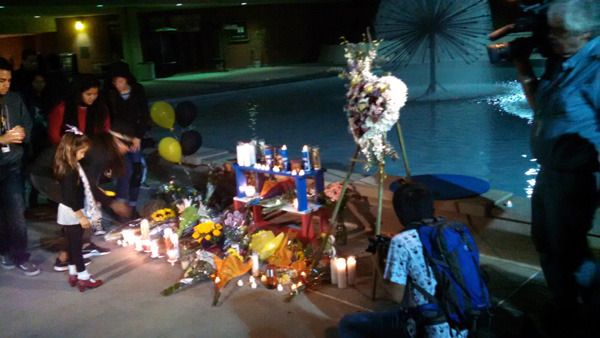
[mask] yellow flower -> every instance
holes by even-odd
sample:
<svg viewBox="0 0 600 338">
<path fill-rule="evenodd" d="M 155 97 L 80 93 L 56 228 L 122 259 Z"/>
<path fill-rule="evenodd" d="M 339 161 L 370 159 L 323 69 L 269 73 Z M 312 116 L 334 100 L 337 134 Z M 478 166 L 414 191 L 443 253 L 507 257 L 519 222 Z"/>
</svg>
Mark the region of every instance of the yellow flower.
<svg viewBox="0 0 600 338">
<path fill-rule="evenodd" d="M 175 217 L 175 214 L 173 210 L 169 208 L 165 208 L 164 210 L 163 208 L 165 218 L 171 218 Z"/>
<path fill-rule="evenodd" d="M 222 225 L 220 224 L 216 224 L 216 229 L 221 230 L 222 229 Z"/>
<path fill-rule="evenodd" d="M 221 231 L 217 229 L 216 229 L 212 231 L 212 234 L 216 237 L 220 236 L 221 235 Z"/>
<path fill-rule="evenodd" d="M 214 223 L 211 221 L 206 221 L 208 222 L 201 223 L 194 227 L 194 230 L 200 233 L 209 233 L 213 230 L 214 226 Z"/>
<path fill-rule="evenodd" d="M 204 238 L 205 240 L 210 241 L 212 238 L 213 237 L 209 234 L 207 234 Z"/>
<path fill-rule="evenodd" d="M 196 239 L 200 238 L 200 234 L 198 232 L 194 232 L 192 235 L 193 238 Z"/>
</svg>

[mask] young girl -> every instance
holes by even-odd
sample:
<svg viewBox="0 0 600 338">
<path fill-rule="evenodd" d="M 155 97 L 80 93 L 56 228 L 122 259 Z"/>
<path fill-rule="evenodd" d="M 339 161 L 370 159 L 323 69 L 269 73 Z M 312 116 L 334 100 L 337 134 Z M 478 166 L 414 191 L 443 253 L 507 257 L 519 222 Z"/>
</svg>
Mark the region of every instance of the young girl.
<svg viewBox="0 0 600 338">
<path fill-rule="evenodd" d="M 62 191 L 62 200 L 58 208 L 57 223 L 64 226 L 67 242 L 69 262 L 68 268 L 69 272 L 68 282 L 73 287 L 77 285 L 81 293 L 87 289 L 99 287 L 103 282 L 92 277 L 85 268 L 82 252 L 82 241 L 83 229 L 91 227 L 91 223 L 99 220 L 100 212 L 94 199 L 87 176 L 79 163 L 84 157 L 90 145 L 90 141 L 80 130 L 67 124 L 67 129 L 58 146 L 54 161 L 54 174 L 61 183 Z"/>
</svg>

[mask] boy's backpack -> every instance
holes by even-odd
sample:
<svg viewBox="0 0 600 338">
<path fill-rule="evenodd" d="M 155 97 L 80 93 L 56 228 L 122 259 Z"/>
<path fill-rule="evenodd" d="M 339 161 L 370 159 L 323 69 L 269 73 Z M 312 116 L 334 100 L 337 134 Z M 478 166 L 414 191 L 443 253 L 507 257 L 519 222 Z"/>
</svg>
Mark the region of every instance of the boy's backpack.
<svg viewBox="0 0 600 338">
<path fill-rule="evenodd" d="M 441 311 L 452 328 L 459 330 L 468 329 L 474 332 L 477 319 L 486 312 L 491 306 L 488 289 L 480 269 L 479 252 L 473 237 L 465 224 L 454 222 L 449 222 L 443 219 L 438 218 L 431 222 L 421 222 L 410 227 L 417 230 L 423 247 L 423 253 L 435 276 L 437 283 L 435 295 L 431 295 L 415 283 L 410 284 L 427 297 L 430 303 L 424 306 L 425 310 L 430 310 L 432 305 L 437 305 L 439 311 Z"/>
</svg>

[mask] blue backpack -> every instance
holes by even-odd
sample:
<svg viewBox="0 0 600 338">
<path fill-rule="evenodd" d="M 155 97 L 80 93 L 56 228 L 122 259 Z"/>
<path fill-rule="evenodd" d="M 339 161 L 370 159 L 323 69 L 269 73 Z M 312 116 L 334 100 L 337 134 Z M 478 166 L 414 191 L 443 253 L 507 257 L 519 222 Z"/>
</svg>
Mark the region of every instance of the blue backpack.
<svg viewBox="0 0 600 338">
<path fill-rule="evenodd" d="M 487 286 L 480 269 L 479 252 L 473 237 L 465 224 L 454 222 L 450 222 L 437 217 L 433 222 L 422 222 L 412 226 L 418 233 L 422 243 L 424 256 L 435 276 L 437 283 L 435 295 L 431 295 L 415 283 L 411 284 L 428 299 L 430 303 L 420 307 L 422 311 L 436 310 L 443 315 L 452 328 L 459 330 L 468 329 L 473 333 L 476 329 L 476 322 L 479 317 L 487 312 L 491 305 Z"/>
</svg>

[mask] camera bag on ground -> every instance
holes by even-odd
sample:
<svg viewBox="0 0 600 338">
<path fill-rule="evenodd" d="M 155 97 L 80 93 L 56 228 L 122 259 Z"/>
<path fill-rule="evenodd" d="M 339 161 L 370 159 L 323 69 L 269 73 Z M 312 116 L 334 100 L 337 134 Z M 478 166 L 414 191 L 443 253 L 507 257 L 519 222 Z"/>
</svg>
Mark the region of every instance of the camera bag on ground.
<svg viewBox="0 0 600 338">
<path fill-rule="evenodd" d="M 430 222 L 413 223 L 410 227 L 417 230 L 423 247 L 423 253 L 435 276 L 437 283 L 435 295 L 431 295 L 415 283 L 410 284 L 428 299 L 430 303 L 419 307 L 423 311 L 437 310 L 445 317 L 451 327 L 457 330 L 469 329 L 471 334 L 475 333 L 477 319 L 488 312 L 491 306 L 489 292 L 480 267 L 479 258 L 479 252 L 473 237 L 465 224 L 447 221 L 441 218 L 437 218 Z"/>
</svg>

